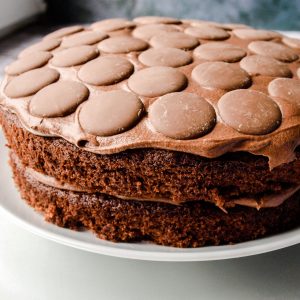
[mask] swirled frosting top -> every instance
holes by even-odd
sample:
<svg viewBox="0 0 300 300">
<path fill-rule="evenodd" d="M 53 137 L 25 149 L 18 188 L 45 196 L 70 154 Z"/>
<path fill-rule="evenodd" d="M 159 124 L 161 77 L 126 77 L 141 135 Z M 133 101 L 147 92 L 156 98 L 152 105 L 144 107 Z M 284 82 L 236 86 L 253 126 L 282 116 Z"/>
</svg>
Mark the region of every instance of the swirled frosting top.
<svg viewBox="0 0 300 300">
<path fill-rule="evenodd" d="M 60 29 L 47 35 L 39 42 L 23 50 L 16 61 L 5 68 L 6 75 L 2 83 L 0 104 L 2 108 L 17 114 L 21 122 L 26 129 L 37 135 L 61 137 L 85 150 L 100 154 L 111 154 L 134 148 L 157 148 L 175 150 L 213 158 L 228 152 L 243 151 L 268 157 L 270 169 L 295 159 L 294 149 L 300 144 L 300 41 L 283 36 L 276 32 L 256 29 L 240 24 L 223 24 L 198 20 L 181 20 L 165 17 L 140 17 L 131 21 L 124 19 L 109 19 L 100 21 L 85 27 L 79 25 Z"/>
</svg>

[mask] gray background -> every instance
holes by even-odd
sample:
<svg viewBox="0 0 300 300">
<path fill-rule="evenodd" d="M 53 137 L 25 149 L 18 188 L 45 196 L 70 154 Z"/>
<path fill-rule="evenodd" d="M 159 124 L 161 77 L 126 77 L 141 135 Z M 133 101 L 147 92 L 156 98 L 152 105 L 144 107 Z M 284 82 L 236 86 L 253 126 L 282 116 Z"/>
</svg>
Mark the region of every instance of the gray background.
<svg viewBox="0 0 300 300">
<path fill-rule="evenodd" d="M 222 22 L 240 22 L 248 24 L 255 27 L 260 27 L 287 30 L 300 30 L 300 0 L 201 0 L 84 0 L 47 0 L 48 6 L 48 17 L 52 20 L 63 22 L 88 22 L 104 18 L 113 17 L 127 17 L 131 18 L 140 15 L 166 15 L 181 18 L 194 18 L 207 19 Z"/>
</svg>

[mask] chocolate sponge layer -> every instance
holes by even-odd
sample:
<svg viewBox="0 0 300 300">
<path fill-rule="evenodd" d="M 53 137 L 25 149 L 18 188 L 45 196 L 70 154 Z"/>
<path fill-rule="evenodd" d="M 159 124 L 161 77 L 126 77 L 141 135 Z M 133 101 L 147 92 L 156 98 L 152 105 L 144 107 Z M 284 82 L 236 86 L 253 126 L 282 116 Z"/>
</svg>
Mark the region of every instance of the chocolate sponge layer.
<svg viewBox="0 0 300 300">
<path fill-rule="evenodd" d="M 287 230 L 300 225 L 300 192 L 295 194 L 281 205 L 275 208 L 262 209 L 258 211 L 252 208 L 237 206 L 228 210 L 227 215 L 213 204 L 203 201 L 192 202 L 181 205 L 175 205 L 162 203 L 135 201 L 126 201 L 98 193 L 91 194 L 61 190 L 40 183 L 29 175 L 25 175 L 23 168 L 13 160 L 11 155 L 11 163 L 15 181 L 20 190 L 22 197 L 33 207 L 44 214 L 46 220 L 60 226 L 77 230 L 89 229 L 95 232 L 99 238 L 115 241 L 130 242 L 144 240 L 152 241 L 158 244 L 179 247 L 197 247 L 207 245 L 216 245 L 234 243 L 246 241 Z"/>
<path fill-rule="evenodd" d="M 258 210 L 253 208 L 238 206 L 227 208 L 227 214 L 213 204 L 221 201 L 244 195 L 261 195 L 278 192 L 286 187 L 298 185 L 300 181 L 300 153 L 297 151 L 297 161 L 278 167 L 270 173 L 266 158 L 245 153 L 231 153 L 215 159 L 208 159 L 190 154 L 154 149 L 138 149 L 110 155 L 97 155 L 80 149 L 60 138 L 51 138 L 36 136 L 23 128 L 15 115 L 0 110 L 0 119 L 11 150 L 11 163 L 15 181 L 21 192 L 22 197 L 33 207 L 44 214 L 46 220 L 63 227 L 79 230 L 86 229 L 94 231 L 100 238 L 125 242 L 147 240 L 159 244 L 180 247 L 194 247 L 242 242 L 277 233 L 300 225 L 300 192 L 295 194 L 278 207 Z M 89 193 L 68 191 L 48 186 L 39 182 L 26 171 L 27 166 L 47 175 L 52 176 L 62 183 L 68 183 L 80 188 L 89 189 Z M 131 197 L 162 197 L 186 202 L 180 205 L 176 205 L 156 202 L 118 199 L 114 194 L 127 195 Z"/>
<path fill-rule="evenodd" d="M 15 115 L 0 110 L 0 118 L 9 146 L 17 155 L 22 164 L 44 174 L 54 177 L 62 184 L 66 183 L 83 190 L 97 191 L 105 194 L 125 196 L 135 198 L 159 198 L 170 199 L 177 203 L 198 200 L 205 200 L 227 206 L 226 202 L 239 197 L 250 197 L 257 198 L 262 195 L 273 194 L 290 187 L 300 185 L 300 149 L 296 150 L 297 159 L 290 163 L 282 165 L 270 171 L 268 165 L 267 158 L 240 152 L 230 153 L 214 159 L 209 159 L 186 153 L 156 149 L 136 149 L 108 155 L 100 155 L 85 151 L 62 139 L 37 136 L 24 129 Z"/>
</svg>

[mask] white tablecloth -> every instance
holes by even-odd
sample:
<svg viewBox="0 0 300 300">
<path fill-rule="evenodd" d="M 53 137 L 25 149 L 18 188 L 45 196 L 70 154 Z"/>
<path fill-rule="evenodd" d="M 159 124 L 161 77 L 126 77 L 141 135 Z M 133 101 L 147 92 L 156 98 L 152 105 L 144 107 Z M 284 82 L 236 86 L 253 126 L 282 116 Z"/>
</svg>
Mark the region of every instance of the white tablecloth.
<svg viewBox="0 0 300 300">
<path fill-rule="evenodd" d="M 274 300 L 300 300 L 300 245 L 271 253 L 245 258 L 222 261 L 208 262 L 175 263 L 159 262 L 147 262 L 115 258 L 85 252 L 57 244 L 34 235 L 14 225 L 6 216 L 0 215 L 0 300 L 84 300 L 97 299 L 106 300 L 115 299 L 142 300 L 213 299 L 232 300 L 239 299 L 248 300 L 263 299 Z"/>
</svg>

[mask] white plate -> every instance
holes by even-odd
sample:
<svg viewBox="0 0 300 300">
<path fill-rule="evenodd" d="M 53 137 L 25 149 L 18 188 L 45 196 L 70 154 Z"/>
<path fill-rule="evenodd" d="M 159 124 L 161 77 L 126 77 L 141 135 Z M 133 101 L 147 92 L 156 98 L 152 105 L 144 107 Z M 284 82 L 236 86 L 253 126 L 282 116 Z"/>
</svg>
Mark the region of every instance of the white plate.
<svg viewBox="0 0 300 300">
<path fill-rule="evenodd" d="M 25 229 L 40 236 L 65 245 L 92 252 L 102 254 L 119 257 L 147 260 L 160 261 L 199 261 L 216 260 L 247 256 L 272 251 L 300 243 L 300 228 L 281 234 L 253 241 L 227 246 L 217 246 L 188 249 L 181 249 L 170 247 L 159 246 L 148 243 L 114 243 L 98 239 L 91 232 L 78 232 L 58 227 L 52 224 L 45 222 L 40 214 L 36 212 L 21 199 L 12 179 L 10 168 L 7 163 L 8 157 L 3 134 L 0 131 L 0 211 L 6 213 L 18 224 Z"/>
</svg>

